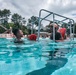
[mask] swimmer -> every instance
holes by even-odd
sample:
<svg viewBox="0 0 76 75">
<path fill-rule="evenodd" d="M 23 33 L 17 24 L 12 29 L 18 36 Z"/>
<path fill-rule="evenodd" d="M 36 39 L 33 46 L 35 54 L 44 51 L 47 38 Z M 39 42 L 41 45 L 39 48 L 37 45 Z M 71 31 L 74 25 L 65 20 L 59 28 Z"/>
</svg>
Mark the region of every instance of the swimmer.
<svg viewBox="0 0 76 75">
<path fill-rule="evenodd" d="M 37 37 L 37 35 L 36 34 L 32 34 L 28 36 L 28 39 L 32 41 L 36 41 Z"/>
<path fill-rule="evenodd" d="M 53 40 L 53 24 L 55 28 L 55 41 L 60 42 L 58 41 L 63 41 L 63 39 L 61 33 L 57 31 L 59 28 L 57 24 L 53 23 L 51 25 L 50 23 L 50 28 L 51 32 L 50 39 Z"/>
<path fill-rule="evenodd" d="M 16 39 L 15 38 L 14 43 L 23 43 L 23 40 L 21 38 L 23 37 L 23 33 L 22 30 L 21 30 L 17 28 L 13 30 L 13 34 L 15 35 Z"/>
</svg>

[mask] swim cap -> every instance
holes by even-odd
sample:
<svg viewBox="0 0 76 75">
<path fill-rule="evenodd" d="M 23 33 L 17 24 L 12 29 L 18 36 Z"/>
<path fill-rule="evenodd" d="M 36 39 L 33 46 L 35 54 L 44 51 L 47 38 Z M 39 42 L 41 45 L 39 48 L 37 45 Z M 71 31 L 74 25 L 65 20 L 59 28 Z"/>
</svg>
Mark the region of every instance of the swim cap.
<svg viewBox="0 0 76 75">
<path fill-rule="evenodd" d="M 29 40 L 36 41 L 37 37 L 35 34 L 32 34 L 28 36 Z"/>
</svg>

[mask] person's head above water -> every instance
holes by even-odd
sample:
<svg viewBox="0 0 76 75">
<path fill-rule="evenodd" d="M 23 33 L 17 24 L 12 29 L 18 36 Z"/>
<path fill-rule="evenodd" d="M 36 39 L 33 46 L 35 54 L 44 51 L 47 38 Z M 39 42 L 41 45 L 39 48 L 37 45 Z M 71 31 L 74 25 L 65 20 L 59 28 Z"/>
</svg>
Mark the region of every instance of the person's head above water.
<svg viewBox="0 0 76 75">
<path fill-rule="evenodd" d="M 21 30 L 17 28 L 15 28 L 14 30 L 13 28 L 13 33 L 16 37 L 17 39 L 21 39 L 22 36 L 23 38 L 23 34 L 22 30 Z"/>
<path fill-rule="evenodd" d="M 36 34 L 32 34 L 28 36 L 28 39 L 32 41 L 36 41 L 37 37 L 37 35 Z"/>
<path fill-rule="evenodd" d="M 56 23 L 51 23 L 50 25 L 50 29 L 52 33 L 53 31 L 53 25 L 55 27 L 55 31 L 56 31 L 60 28 L 59 27 Z"/>
</svg>

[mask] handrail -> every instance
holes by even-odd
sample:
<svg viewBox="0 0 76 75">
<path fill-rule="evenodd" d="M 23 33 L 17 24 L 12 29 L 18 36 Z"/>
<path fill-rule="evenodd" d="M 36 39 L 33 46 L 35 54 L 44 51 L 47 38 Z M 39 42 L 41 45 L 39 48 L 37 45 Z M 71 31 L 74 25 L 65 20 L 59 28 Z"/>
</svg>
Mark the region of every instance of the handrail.
<svg viewBox="0 0 76 75">
<path fill-rule="evenodd" d="M 0 26 L 0 27 L 4 28 L 5 30 L 9 30 L 7 28 L 1 25 Z"/>
</svg>

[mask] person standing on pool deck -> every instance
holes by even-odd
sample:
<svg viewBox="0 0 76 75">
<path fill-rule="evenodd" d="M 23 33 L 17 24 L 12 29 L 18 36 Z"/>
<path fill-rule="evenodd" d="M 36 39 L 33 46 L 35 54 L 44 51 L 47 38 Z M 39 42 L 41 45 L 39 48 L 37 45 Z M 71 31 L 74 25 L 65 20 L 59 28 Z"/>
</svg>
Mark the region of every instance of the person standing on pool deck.
<svg viewBox="0 0 76 75">
<path fill-rule="evenodd" d="M 16 43 L 23 43 L 23 40 L 21 38 L 23 37 L 23 33 L 22 30 L 21 30 L 17 28 L 16 28 L 14 29 L 13 30 L 13 34 L 15 35 L 16 39 L 13 41 Z"/>
</svg>

